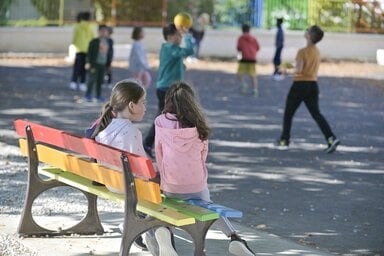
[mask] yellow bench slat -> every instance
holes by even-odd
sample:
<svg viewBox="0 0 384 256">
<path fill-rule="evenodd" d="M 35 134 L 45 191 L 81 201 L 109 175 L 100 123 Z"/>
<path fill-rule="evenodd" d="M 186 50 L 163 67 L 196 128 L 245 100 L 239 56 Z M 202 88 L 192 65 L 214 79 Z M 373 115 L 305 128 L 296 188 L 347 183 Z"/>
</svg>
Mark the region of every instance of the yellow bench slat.
<svg viewBox="0 0 384 256">
<path fill-rule="evenodd" d="M 192 224 L 196 223 L 194 218 L 181 213 L 167 207 L 157 204 L 144 200 L 140 200 L 137 205 L 137 210 L 143 213 L 147 214 L 165 222 L 172 224 L 176 226 L 182 226 Z"/>
<path fill-rule="evenodd" d="M 77 174 L 90 180 L 96 181 L 116 189 L 120 191 L 124 191 L 124 178 L 122 172 L 112 169 L 107 168 L 97 163 L 91 162 L 53 148 L 40 144 L 36 145 L 36 147 L 38 156 L 40 161 L 59 168 L 60 169 Z M 162 201 L 160 191 L 160 187 L 157 183 L 136 178 L 135 179 L 135 185 L 138 199 L 147 200 L 156 203 L 161 203 Z M 24 139 L 19 139 L 20 148 L 23 155 L 27 155 L 28 152 L 27 147 L 27 141 Z"/>
</svg>

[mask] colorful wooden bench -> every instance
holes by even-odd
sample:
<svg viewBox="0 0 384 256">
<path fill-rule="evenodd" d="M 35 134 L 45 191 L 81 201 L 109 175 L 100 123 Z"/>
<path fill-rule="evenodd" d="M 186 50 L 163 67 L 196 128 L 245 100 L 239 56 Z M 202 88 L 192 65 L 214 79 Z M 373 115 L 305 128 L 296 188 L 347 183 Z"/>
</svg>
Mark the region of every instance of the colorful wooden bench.
<svg viewBox="0 0 384 256">
<path fill-rule="evenodd" d="M 22 155 L 28 156 L 28 184 L 25 203 L 18 228 L 19 235 L 24 237 L 35 236 L 51 236 L 77 234 L 83 235 L 96 234 L 102 234 L 104 230 L 101 224 L 97 209 L 97 197 L 124 203 L 124 228 L 121 245 L 120 255 L 128 255 L 133 241 L 144 232 L 155 227 L 161 226 L 176 227 L 185 231 L 192 237 L 195 247 L 195 255 L 205 255 L 204 247 L 206 234 L 213 223 L 221 216 L 237 218 L 242 217 L 242 212 L 234 209 L 200 200 L 194 200 L 184 201 L 166 198 L 161 195 L 159 184 L 154 180 L 156 173 L 151 160 L 147 158 L 139 156 L 98 143 L 93 140 L 77 136 L 60 130 L 23 120 L 15 120 L 14 125 L 19 138 L 19 143 Z M 79 223 L 67 229 L 55 231 L 49 230 L 37 224 L 32 217 L 32 206 L 35 199 L 45 191 L 58 186 L 70 186 L 83 192 L 88 202 L 88 211 L 86 215 Z M 93 185 L 94 181 L 124 192 L 124 194 L 113 193 L 104 186 Z M 46 176 L 50 180 L 42 179 L 38 174 Z M 138 212 L 151 216 L 144 218 Z M 117 169 L 110 168 L 115 165 Z"/>
</svg>

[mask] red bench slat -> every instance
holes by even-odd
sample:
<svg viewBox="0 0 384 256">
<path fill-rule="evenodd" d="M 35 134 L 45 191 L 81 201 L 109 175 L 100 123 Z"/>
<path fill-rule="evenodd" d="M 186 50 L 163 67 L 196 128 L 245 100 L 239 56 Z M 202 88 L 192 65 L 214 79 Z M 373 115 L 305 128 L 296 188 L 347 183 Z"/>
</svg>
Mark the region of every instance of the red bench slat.
<svg viewBox="0 0 384 256">
<path fill-rule="evenodd" d="M 147 158 L 129 153 L 129 152 L 122 151 L 106 145 L 101 144 L 91 139 L 79 137 L 60 130 L 23 120 L 15 120 L 14 123 L 15 129 L 18 135 L 22 137 L 26 137 L 26 133 L 25 129 L 27 125 L 31 126 L 33 132 L 33 136 L 36 142 L 40 142 L 52 145 L 75 152 L 82 155 L 85 155 L 103 162 L 122 168 L 122 164 L 119 160 L 122 153 L 124 153 L 128 158 L 133 172 L 137 175 L 149 178 L 153 178 L 156 176 L 154 168 L 151 160 Z"/>
</svg>

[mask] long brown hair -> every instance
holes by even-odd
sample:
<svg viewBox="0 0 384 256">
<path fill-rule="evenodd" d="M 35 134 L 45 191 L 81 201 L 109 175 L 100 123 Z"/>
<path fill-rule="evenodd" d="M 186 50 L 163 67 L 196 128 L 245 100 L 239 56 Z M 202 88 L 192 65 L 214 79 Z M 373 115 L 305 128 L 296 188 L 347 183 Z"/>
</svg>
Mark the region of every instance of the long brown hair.
<svg viewBox="0 0 384 256">
<path fill-rule="evenodd" d="M 184 81 L 180 81 L 172 84 L 166 94 L 165 99 L 165 105 L 162 113 L 171 113 L 175 115 L 181 127 L 185 128 L 196 127 L 198 132 L 200 140 L 207 140 L 212 130 L 209 128 L 207 119 L 198 101 L 193 88 L 191 85 Z"/>
<path fill-rule="evenodd" d="M 116 113 L 123 111 L 127 105 L 131 102 L 137 103 L 145 94 L 145 90 L 139 81 L 132 79 L 127 79 L 118 82 L 113 88 L 110 97 L 110 101 L 106 103 L 103 107 L 101 116 L 100 121 L 91 137 L 94 139 L 97 135 L 99 133 L 107 127 L 111 122 L 114 117 L 115 117 Z"/>
</svg>

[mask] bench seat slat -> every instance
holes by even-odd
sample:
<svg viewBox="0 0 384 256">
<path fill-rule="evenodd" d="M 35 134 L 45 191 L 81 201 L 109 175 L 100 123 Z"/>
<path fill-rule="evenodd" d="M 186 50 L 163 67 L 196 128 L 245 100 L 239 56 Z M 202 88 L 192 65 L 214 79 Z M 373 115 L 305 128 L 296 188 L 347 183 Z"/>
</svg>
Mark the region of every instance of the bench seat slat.
<svg viewBox="0 0 384 256">
<path fill-rule="evenodd" d="M 111 192 L 106 187 L 102 186 L 98 186 L 92 185 L 92 181 L 80 176 L 73 173 L 64 171 L 58 168 L 52 167 L 44 167 L 39 169 L 39 173 L 43 175 L 80 189 L 81 190 L 94 194 L 100 197 L 105 199 L 109 199 L 118 202 L 124 202 L 124 195 Z M 176 226 L 180 226 L 187 225 L 195 223 L 195 220 L 189 216 L 183 214 L 171 208 L 167 207 L 144 200 L 139 200 L 137 206 L 137 210 L 144 213 L 161 220 Z"/>
<path fill-rule="evenodd" d="M 186 200 L 188 203 L 202 207 L 218 213 L 219 214 L 224 217 L 231 218 L 241 218 L 243 215 L 242 211 L 241 211 L 224 206 L 213 203 L 208 202 L 203 200 L 191 199 L 190 200 Z"/>
<path fill-rule="evenodd" d="M 168 198 L 164 198 L 162 203 L 161 204 L 168 207 L 172 208 L 182 213 L 192 217 L 200 221 L 205 221 L 217 219 L 221 216 L 217 213 L 207 209 L 184 202 L 186 201 Z"/>
<path fill-rule="evenodd" d="M 110 191 L 104 186 L 100 186 L 92 185 L 92 181 L 72 173 L 64 171 L 61 169 L 54 167 L 43 167 L 38 169 L 38 173 L 48 177 L 80 189 L 81 190 L 94 194 L 102 198 L 112 200 L 118 202 L 124 202 L 125 196 L 122 194 L 114 193 Z"/>
<path fill-rule="evenodd" d="M 194 218 L 186 215 L 175 210 L 162 205 L 157 204 L 144 200 L 140 200 L 137 206 L 137 210 L 141 212 L 149 215 L 154 217 L 158 219 L 174 225 L 177 226 L 182 226 L 186 225 L 193 224 L 196 222 Z"/>
</svg>

